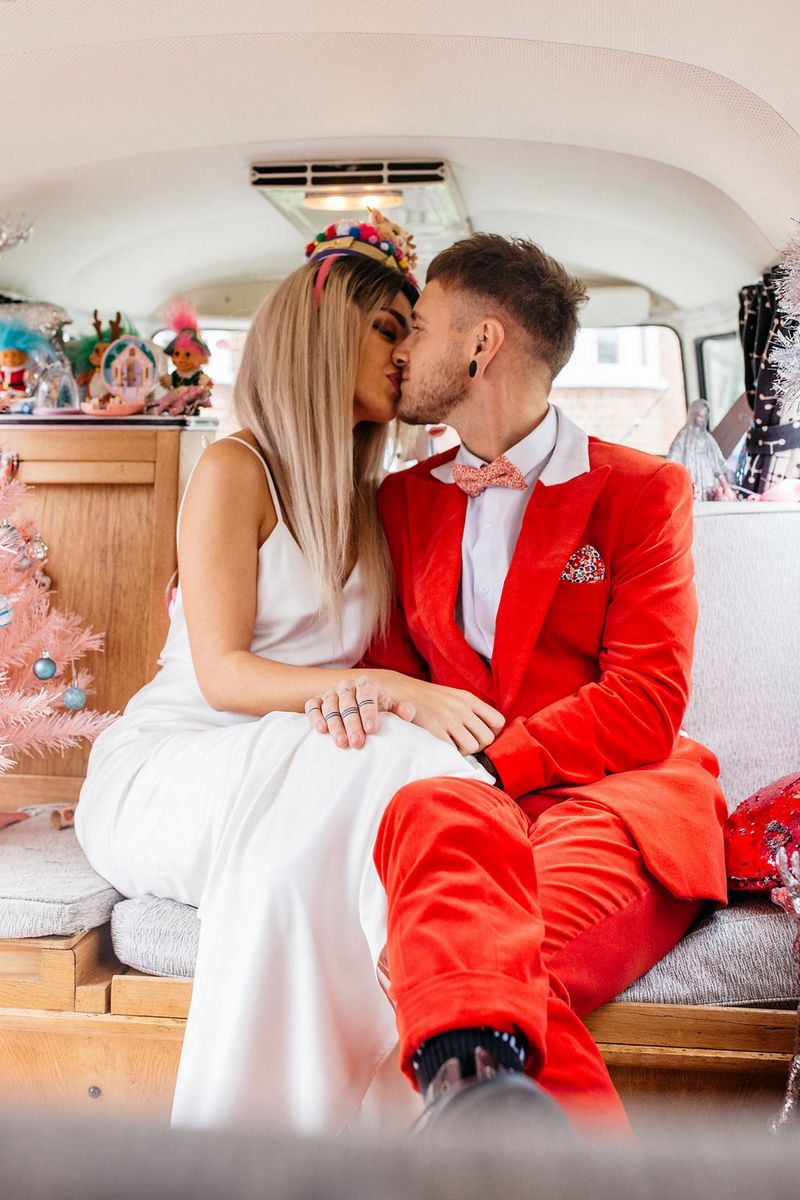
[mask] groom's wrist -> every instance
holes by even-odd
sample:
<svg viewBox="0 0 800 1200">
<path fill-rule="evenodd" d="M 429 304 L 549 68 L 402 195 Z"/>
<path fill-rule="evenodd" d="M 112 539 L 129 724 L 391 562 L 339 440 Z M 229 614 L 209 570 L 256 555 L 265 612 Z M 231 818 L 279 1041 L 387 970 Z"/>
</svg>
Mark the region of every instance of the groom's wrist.
<svg viewBox="0 0 800 1200">
<path fill-rule="evenodd" d="M 479 751 L 472 756 L 493 778 L 495 785 L 502 789 L 503 785 L 498 769 L 492 761 L 484 751 Z"/>
</svg>

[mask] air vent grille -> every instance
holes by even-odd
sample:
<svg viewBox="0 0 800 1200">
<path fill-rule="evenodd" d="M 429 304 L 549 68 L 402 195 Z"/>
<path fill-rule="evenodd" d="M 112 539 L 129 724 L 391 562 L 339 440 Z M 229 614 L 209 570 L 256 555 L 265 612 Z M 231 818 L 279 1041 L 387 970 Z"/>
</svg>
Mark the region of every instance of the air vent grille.
<svg viewBox="0 0 800 1200">
<path fill-rule="evenodd" d="M 369 161 L 311 163 L 257 164 L 251 167 L 251 181 L 254 187 L 295 187 L 305 189 L 334 188 L 399 187 L 412 184 L 420 185 L 442 183 L 447 177 L 446 163 L 439 161 L 369 160 Z"/>
</svg>

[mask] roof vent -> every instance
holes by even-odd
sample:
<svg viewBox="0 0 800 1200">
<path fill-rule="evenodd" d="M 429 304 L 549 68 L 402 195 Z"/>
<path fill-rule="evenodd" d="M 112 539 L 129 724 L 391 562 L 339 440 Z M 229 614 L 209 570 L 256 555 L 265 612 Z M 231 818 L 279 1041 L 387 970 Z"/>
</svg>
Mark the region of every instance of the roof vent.
<svg viewBox="0 0 800 1200">
<path fill-rule="evenodd" d="M 327 222 L 349 217 L 363 219 L 367 207 L 391 209 L 391 217 L 414 234 L 420 258 L 420 274 L 437 251 L 471 231 L 470 221 L 450 165 L 443 160 L 374 158 L 361 160 L 254 164 L 251 168 L 251 184 L 306 237 L 313 237 Z"/>
</svg>

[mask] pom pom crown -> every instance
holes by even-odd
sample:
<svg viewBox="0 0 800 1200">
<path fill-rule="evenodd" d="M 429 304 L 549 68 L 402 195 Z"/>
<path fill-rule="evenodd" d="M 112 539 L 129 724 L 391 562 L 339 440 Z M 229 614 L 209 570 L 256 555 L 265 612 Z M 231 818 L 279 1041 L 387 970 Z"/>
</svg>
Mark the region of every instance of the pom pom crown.
<svg viewBox="0 0 800 1200">
<path fill-rule="evenodd" d="M 363 255 L 382 262 L 391 269 L 399 269 L 415 288 L 419 286 L 411 270 L 417 263 L 416 250 L 412 236 L 408 234 L 399 226 L 390 222 L 377 210 L 370 210 L 370 220 L 356 224 L 348 220 L 341 220 L 331 224 L 306 246 L 306 258 L 313 264 L 338 255 Z"/>
</svg>

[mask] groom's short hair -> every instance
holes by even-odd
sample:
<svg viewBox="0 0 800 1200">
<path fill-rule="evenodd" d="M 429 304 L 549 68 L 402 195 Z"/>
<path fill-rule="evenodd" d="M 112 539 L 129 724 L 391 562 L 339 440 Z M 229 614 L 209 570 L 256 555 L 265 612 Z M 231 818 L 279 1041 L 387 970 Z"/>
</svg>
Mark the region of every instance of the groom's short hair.
<svg viewBox="0 0 800 1200">
<path fill-rule="evenodd" d="M 455 243 L 435 256 L 427 272 L 427 283 L 437 279 L 444 288 L 472 293 L 477 301 L 488 301 L 500 307 L 520 328 L 529 341 L 533 356 L 545 360 L 554 378 L 571 357 L 578 327 L 578 310 L 587 297 L 582 283 L 532 241 L 487 233 L 477 233 Z"/>
</svg>

